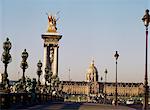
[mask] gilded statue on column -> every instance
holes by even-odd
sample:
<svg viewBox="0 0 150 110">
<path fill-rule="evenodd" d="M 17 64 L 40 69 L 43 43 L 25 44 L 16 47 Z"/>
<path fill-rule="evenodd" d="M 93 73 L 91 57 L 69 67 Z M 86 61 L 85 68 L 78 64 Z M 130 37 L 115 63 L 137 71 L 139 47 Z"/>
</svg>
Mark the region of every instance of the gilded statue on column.
<svg viewBox="0 0 150 110">
<path fill-rule="evenodd" d="M 56 17 L 52 15 L 50 15 L 47 13 L 46 13 L 48 17 L 48 27 L 47 32 L 55 32 L 53 33 L 57 32 L 57 30 L 56 23 L 59 18 L 56 19 Z"/>
</svg>

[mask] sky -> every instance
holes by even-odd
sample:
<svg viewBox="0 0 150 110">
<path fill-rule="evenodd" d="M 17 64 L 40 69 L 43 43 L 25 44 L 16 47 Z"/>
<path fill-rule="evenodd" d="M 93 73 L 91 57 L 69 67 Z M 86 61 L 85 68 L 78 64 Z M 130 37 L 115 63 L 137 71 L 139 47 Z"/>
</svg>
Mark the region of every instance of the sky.
<svg viewBox="0 0 150 110">
<path fill-rule="evenodd" d="M 104 71 L 107 67 L 108 72 L 107 76 L 107 80 L 111 82 L 115 82 L 115 60 L 114 55 L 117 50 L 119 54 L 118 63 L 118 82 L 144 82 L 145 50 L 145 27 L 141 19 L 143 16 L 146 9 L 150 9 L 150 0 L 60 0 L 0 0 L 0 55 L 2 55 L 3 49 L 3 43 L 8 36 L 12 44 L 12 48 L 10 52 L 12 56 L 12 62 L 8 66 L 8 75 L 9 79 L 16 80 L 22 77 L 22 71 L 20 67 L 21 59 L 21 55 L 22 51 L 26 48 L 29 55 L 27 61 L 29 66 L 25 74 L 31 78 L 36 77 L 37 61 L 42 60 L 43 62 L 43 54 L 44 50 L 43 45 L 43 41 L 41 38 L 41 34 L 45 33 L 47 29 L 48 22 L 46 13 L 50 13 L 54 14 L 60 11 L 58 17 L 60 17 L 57 23 L 58 32 L 63 35 L 63 36 L 59 43 L 59 76 L 61 80 L 69 80 L 69 67 L 71 80 L 80 81 L 85 80 L 85 76 L 88 68 L 93 58 L 94 58 L 96 69 L 97 67 L 100 82 L 100 76 L 104 77 Z M 4 72 L 4 65 L 0 60 L 0 73 Z M 149 83 L 150 81 L 150 69 L 148 70 L 149 76 Z M 150 61 L 148 58 L 148 67 L 150 67 Z M 150 49 L 148 54 L 150 55 Z M 150 48 L 150 42 L 149 45 Z"/>
</svg>

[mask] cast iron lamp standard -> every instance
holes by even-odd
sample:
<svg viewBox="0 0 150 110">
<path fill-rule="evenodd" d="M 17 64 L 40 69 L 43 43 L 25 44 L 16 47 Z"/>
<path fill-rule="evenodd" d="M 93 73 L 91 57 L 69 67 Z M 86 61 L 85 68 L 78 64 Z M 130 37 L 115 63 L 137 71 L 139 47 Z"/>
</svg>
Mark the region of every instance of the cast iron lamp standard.
<svg viewBox="0 0 150 110">
<path fill-rule="evenodd" d="M 42 64 L 41 60 L 39 60 L 39 62 L 37 64 L 38 70 L 37 68 L 38 81 L 38 86 L 40 86 L 41 82 L 40 81 L 40 77 L 42 73 L 42 68 L 41 70 Z"/>
<path fill-rule="evenodd" d="M 144 101 L 143 108 L 144 110 L 148 110 L 148 96 L 149 92 L 148 81 L 148 72 L 147 74 L 148 66 L 147 68 L 148 60 L 148 28 L 150 20 L 149 10 L 147 9 L 145 12 L 145 14 L 142 19 L 146 28 L 146 49 L 145 64 L 145 72 L 144 87 Z"/>
<path fill-rule="evenodd" d="M 115 55 L 114 56 L 116 59 L 116 81 L 115 79 L 116 83 L 115 96 L 115 106 L 119 105 L 118 104 L 118 100 L 117 96 L 118 98 L 117 87 L 117 60 L 119 56 L 118 52 L 116 51 Z"/>
<path fill-rule="evenodd" d="M 3 87 L 1 88 L 5 88 L 5 86 L 9 86 L 9 80 L 7 79 L 8 75 L 7 70 L 8 62 L 9 64 L 12 60 L 11 56 L 9 52 L 12 46 L 10 40 L 9 42 L 9 38 L 6 38 L 6 40 L 3 44 L 4 53 L 3 51 L 1 60 L 4 64 L 5 68 L 4 73 L 2 75 L 2 85 Z"/>
<path fill-rule="evenodd" d="M 22 53 L 22 54 L 21 58 L 22 56 L 22 61 L 20 67 L 21 67 L 23 71 L 22 82 L 24 89 L 25 91 L 25 69 L 29 68 L 28 67 L 28 64 L 26 60 L 27 60 L 28 56 L 28 52 L 27 54 L 26 49 L 25 48 L 23 52 Z"/>
<path fill-rule="evenodd" d="M 104 103 L 106 103 L 107 96 L 106 89 L 107 76 L 107 74 L 108 72 L 106 68 L 104 72 L 105 74 L 105 86 L 104 84 L 105 88 L 105 99 Z"/>
</svg>

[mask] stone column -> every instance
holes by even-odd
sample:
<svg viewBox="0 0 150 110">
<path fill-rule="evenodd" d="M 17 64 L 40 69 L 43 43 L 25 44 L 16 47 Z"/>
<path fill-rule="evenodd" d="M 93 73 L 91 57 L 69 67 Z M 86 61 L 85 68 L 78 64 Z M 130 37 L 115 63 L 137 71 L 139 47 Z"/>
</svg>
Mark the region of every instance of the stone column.
<svg viewBox="0 0 150 110">
<path fill-rule="evenodd" d="M 47 45 L 44 44 L 44 53 L 43 66 L 43 84 L 45 81 L 45 77 L 44 79 L 46 65 L 47 65 Z"/>
<path fill-rule="evenodd" d="M 58 47 L 59 49 L 58 45 L 55 45 L 54 48 L 54 59 L 53 72 L 53 76 L 58 76 Z"/>
<path fill-rule="evenodd" d="M 44 53 L 43 66 L 43 83 L 45 83 L 45 77 L 44 79 L 45 72 L 45 68 L 48 66 L 50 69 L 50 63 L 49 59 L 50 51 L 50 46 L 46 45 L 45 43 L 44 46 Z"/>
<path fill-rule="evenodd" d="M 50 45 L 48 45 L 47 48 L 47 56 L 46 65 L 50 70 L 51 68 L 50 55 Z"/>
</svg>

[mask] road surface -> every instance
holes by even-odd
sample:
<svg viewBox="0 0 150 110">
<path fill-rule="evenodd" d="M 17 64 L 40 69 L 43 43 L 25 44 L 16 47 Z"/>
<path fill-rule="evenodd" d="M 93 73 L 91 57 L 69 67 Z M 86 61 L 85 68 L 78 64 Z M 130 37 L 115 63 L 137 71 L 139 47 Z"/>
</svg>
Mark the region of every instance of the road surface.
<svg viewBox="0 0 150 110">
<path fill-rule="evenodd" d="M 29 107 L 23 106 L 25 107 L 21 106 L 15 107 L 12 109 L 9 110 L 17 110 L 15 109 L 24 110 L 137 110 L 129 107 L 124 106 L 120 106 L 116 107 L 111 105 L 98 104 L 92 103 L 79 103 L 63 102 L 50 102 L 48 103 L 47 103 L 39 105 L 29 106 L 31 107 L 27 106 Z"/>
</svg>

